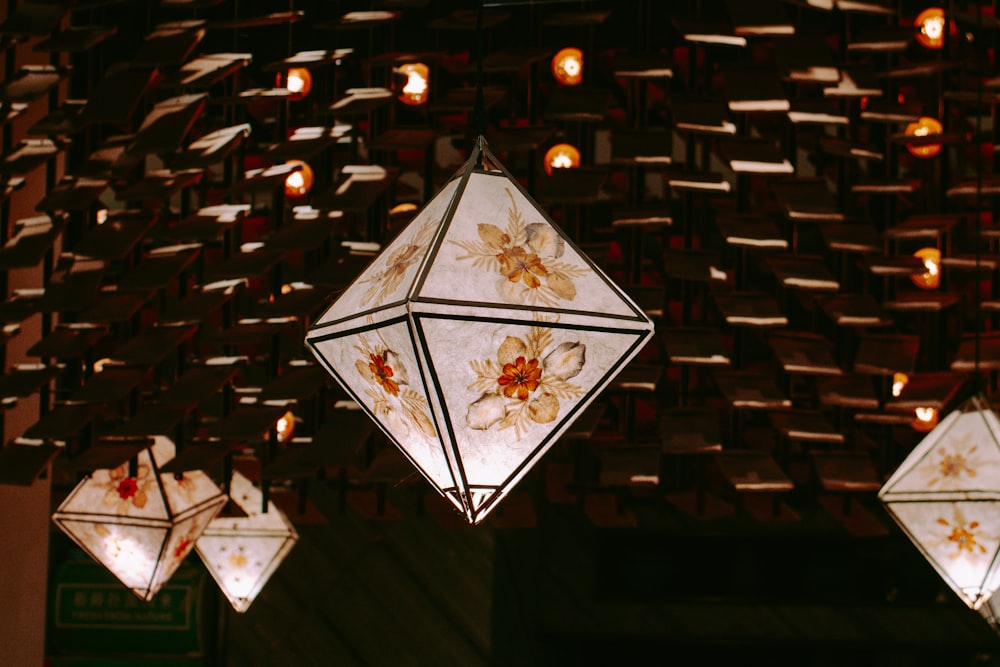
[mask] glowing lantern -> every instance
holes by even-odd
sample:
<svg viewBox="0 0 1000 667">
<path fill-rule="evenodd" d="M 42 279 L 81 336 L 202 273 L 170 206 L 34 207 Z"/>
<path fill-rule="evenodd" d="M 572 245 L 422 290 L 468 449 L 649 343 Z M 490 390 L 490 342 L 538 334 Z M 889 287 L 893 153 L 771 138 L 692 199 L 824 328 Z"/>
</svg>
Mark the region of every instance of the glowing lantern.
<svg viewBox="0 0 1000 667">
<path fill-rule="evenodd" d="M 941 253 L 937 248 L 927 247 L 916 251 L 913 255 L 923 262 L 925 268 L 924 272 L 910 276 L 912 282 L 917 286 L 923 289 L 936 289 L 940 284 L 940 273 Z"/>
<path fill-rule="evenodd" d="M 162 474 L 158 471 L 174 454 L 174 444 L 165 438 L 157 438 L 153 446 L 139 454 L 135 474 L 126 463 L 112 470 L 97 470 L 79 483 L 58 508 L 52 517 L 57 526 L 93 558 L 102 564 L 141 599 L 149 601 L 172 575 L 226 501 L 225 496 L 206 474 L 200 471 L 189 471 L 178 477 L 172 473 Z"/>
<path fill-rule="evenodd" d="M 292 412 L 288 411 L 276 421 L 276 433 L 278 442 L 284 442 L 290 439 L 294 433 L 295 425 L 295 418 Z"/>
<path fill-rule="evenodd" d="M 321 363 L 444 497 L 475 524 L 487 516 L 652 336 L 653 323 L 616 285 L 573 245 L 486 148 L 481 136 L 465 165 L 339 297 L 311 328 L 305 341 Z"/>
<path fill-rule="evenodd" d="M 909 381 L 909 378 L 907 374 L 898 372 L 893 375 L 893 382 L 891 392 L 893 397 L 899 397 L 901 394 L 903 389 Z"/>
<path fill-rule="evenodd" d="M 284 87 L 291 93 L 295 99 L 300 99 L 308 95 L 312 87 L 312 76 L 308 69 L 299 67 L 295 67 L 288 70 L 285 77 L 285 83 Z"/>
<path fill-rule="evenodd" d="M 974 397 L 946 417 L 911 452 L 882 488 L 878 496 L 895 520 L 945 581 L 970 608 L 980 609 L 1000 584 L 1000 424 L 984 397 Z"/>
<path fill-rule="evenodd" d="M 930 407 L 921 407 L 915 409 L 915 416 L 910 427 L 919 432 L 929 432 L 938 424 L 939 414 L 937 409 Z"/>
<path fill-rule="evenodd" d="M 943 48 L 945 27 L 946 21 L 943 9 L 939 7 L 932 7 L 926 9 L 919 13 L 914 22 L 914 24 L 919 30 L 916 36 L 918 42 L 926 48 L 935 50 Z"/>
<path fill-rule="evenodd" d="M 920 117 L 917 122 L 908 124 L 904 133 L 909 136 L 921 137 L 941 134 L 943 130 L 942 124 L 936 119 L 929 117 Z M 941 144 L 914 145 L 908 144 L 906 146 L 908 151 L 917 158 L 930 158 L 939 154 L 942 148 Z"/>
<path fill-rule="evenodd" d="M 552 73 L 558 83 L 570 86 L 581 84 L 582 80 L 583 70 L 583 54 L 581 50 L 573 47 L 570 47 L 559 50 L 553 57 L 551 64 Z"/>
<path fill-rule="evenodd" d="M 579 150 L 570 144 L 562 143 L 552 146 L 546 153 L 544 159 L 545 170 L 547 174 L 551 175 L 554 169 L 558 169 L 577 168 L 580 164 L 581 156 Z"/>
<path fill-rule="evenodd" d="M 412 63 L 399 66 L 395 71 L 406 76 L 406 80 L 398 99 L 405 104 L 413 106 L 418 106 L 426 103 L 429 86 L 429 68 L 421 63 Z"/>
<path fill-rule="evenodd" d="M 284 187 L 285 194 L 290 197 L 300 197 L 306 195 L 312 187 L 314 177 L 312 169 L 306 162 L 299 160 L 288 160 L 285 164 L 294 164 L 301 165 L 300 169 L 293 172 L 289 173 L 285 180 Z"/>
<path fill-rule="evenodd" d="M 245 612 L 298 540 L 298 535 L 288 518 L 269 500 L 266 513 L 261 511 L 263 503 L 261 492 L 245 477 L 237 472 L 233 472 L 229 497 L 247 515 L 239 517 L 220 516 L 212 521 L 197 541 L 196 548 L 199 556 L 226 597 L 237 612 Z"/>
</svg>

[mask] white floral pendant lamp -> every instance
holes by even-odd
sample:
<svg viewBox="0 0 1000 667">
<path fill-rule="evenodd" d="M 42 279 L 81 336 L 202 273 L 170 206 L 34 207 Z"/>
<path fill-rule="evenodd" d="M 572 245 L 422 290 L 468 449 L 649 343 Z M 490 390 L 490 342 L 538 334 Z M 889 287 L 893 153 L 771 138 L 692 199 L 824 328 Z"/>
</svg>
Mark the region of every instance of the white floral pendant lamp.
<svg viewBox="0 0 1000 667">
<path fill-rule="evenodd" d="M 1000 584 L 1000 428 L 1000 423 L 984 397 L 977 395 L 947 416 L 914 449 L 881 489 L 879 497 L 893 517 L 946 582 L 970 608 L 980 610 Z"/>
<path fill-rule="evenodd" d="M 263 509 L 262 493 L 242 474 L 233 472 L 229 494 L 232 500 L 247 516 L 237 517 L 218 516 L 208 526 L 196 543 L 197 553 L 236 612 L 245 612 L 298 540 L 298 535 L 291 523 L 272 501 L 268 501 L 266 513 Z"/>
<path fill-rule="evenodd" d="M 142 600 L 150 600 L 167 581 L 194 546 L 202 532 L 223 506 L 226 497 L 207 474 L 200 471 L 189 471 L 178 477 L 172 473 L 161 474 L 158 470 L 174 456 L 174 444 L 166 438 L 157 438 L 154 445 L 139 454 L 135 474 L 131 476 L 128 463 L 111 470 L 96 470 L 76 486 L 61 504 L 52 517 L 57 526 L 93 558 L 103 565 Z"/>
<path fill-rule="evenodd" d="M 320 361 L 422 473 L 472 524 L 481 521 L 526 473 L 652 336 L 654 324 L 591 260 L 575 247 L 491 154 L 480 137 L 467 163 L 314 324 L 305 340 Z"/>
</svg>

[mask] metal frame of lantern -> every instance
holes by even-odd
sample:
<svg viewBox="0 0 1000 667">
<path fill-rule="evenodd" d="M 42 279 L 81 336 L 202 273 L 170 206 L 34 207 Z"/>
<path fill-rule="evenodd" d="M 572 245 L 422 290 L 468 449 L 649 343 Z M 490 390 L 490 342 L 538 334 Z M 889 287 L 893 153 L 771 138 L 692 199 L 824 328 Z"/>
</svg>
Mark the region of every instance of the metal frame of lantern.
<svg viewBox="0 0 1000 667">
<path fill-rule="evenodd" d="M 197 553 L 235 611 L 242 613 L 246 611 L 297 542 L 298 535 L 289 519 L 269 500 L 265 511 L 260 511 L 263 505 L 262 492 L 248 479 L 238 472 L 233 472 L 230 486 L 230 498 L 247 516 L 219 516 L 211 521 L 196 543 Z"/>
<path fill-rule="evenodd" d="M 486 517 L 653 335 L 653 323 L 588 257 L 575 247 L 478 138 L 467 162 L 311 327 L 305 342 L 320 362 L 425 477 L 445 497 L 474 524 Z"/>
<path fill-rule="evenodd" d="M 128 462 L 113 469 L 97 469 L 85 478 L 71 491 L 52 516 L 53 522 L 81 548 L 110 571 L 141 600 L 149 601 L 169 579 L 194 546 L 198 538 L 225 503 L 226 496 L 203 471 L 190 471 L 182 474 L 160 473 L 159 469 L 174 456 L 174 445 L 165 438 L 157 438 L 152 446 L 138 454 L 134 471 Z"/>
<path fill-rule="evenodd" d="M 947 416 L 917 445 L 881 489 L 878 496 L 896 522 L 944 580 L 971 609 L 979 610 L 1000 585 L 1000 438 L 1000 423 L 984 396 L 975 396 Z"/>
</svg>

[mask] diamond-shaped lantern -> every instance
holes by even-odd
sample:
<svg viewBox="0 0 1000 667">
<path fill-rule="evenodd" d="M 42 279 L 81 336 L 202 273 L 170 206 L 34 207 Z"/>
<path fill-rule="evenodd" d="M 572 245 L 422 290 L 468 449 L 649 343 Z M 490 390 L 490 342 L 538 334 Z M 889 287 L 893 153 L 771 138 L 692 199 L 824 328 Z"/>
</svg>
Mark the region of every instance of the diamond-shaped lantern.
<svg viewBox="0 0 1000 667">
<path fill-rule="evenodd" d="M 291 521 L 269 500 L 266 513 L 262 511 L 262 493 L 246 477 L 234 471 L 230 488 L 230 499 L 247 515 L 238 517 L 219 516 L 212 521 L 196 543 L 196 551 L 236 612 L 245 612 L 298 540 L 298 536 Z"/>
<path fill-rule="evenodd" d="M 648 317 L 562 233 L 486 148 L 481 137 L 466 164 L 315 322 L 305 340 L 319 360 L 421 472 L 472 524 L 481 521 L 527 472 L 649 339 L 654 329 Z"/>
<path fill-rule="evenodd" d="M 110 470 L 96 470 L 73 489 L 53 515 L 53 521 L 87 553 L 107 568 L 141 599 L 149 601 L 167 581 L 194 546 L 199 536 L 225 503 L 226 497 L 205 472 L 190 471 L 178 476 L 172 473 L 160 474 L 159 469 L 174 456 L 174 444 L 165 438 L 157 438 L 154 445 L 138 454 L 134 476 L 127 463 Z"/>
<path fill-rule="evenodd" d="M 976 396 L 947 416 L 914 449 L 881 489 L 879 497 L 900 526 L 947 583 L 971 609 L 981 609 L 1000 584 L 1000 429 L 1000 423 L 984 397 Z"/>
</svg>

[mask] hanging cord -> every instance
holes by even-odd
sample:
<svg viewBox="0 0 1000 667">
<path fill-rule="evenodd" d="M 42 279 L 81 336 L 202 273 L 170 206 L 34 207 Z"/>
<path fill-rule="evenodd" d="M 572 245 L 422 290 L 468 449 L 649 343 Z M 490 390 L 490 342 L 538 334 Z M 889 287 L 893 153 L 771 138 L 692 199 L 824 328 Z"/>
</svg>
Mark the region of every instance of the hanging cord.
<svg viewBox="0 0 1000 667">
<path fill-rule="evenodd" d="M 483 88 L 483 45 L 483 0 L 479 0 L 477 12 L 475 36 L 476 44 L 476 90 L 474 114 L 474 127 L 476 134 L 476 139 L 485 135 L 485 118 Z"/>
<path fill-rule="evenodd" d="M 981 284 L 981 230 L 983 175 L 982 140 L 983 68 L 982 51 L 979 44 L 974 44 L 976 56 L 976 75 L 977 79 L 976 100 L 976 185 L 975 208 L 975 315 L 974 364 L 974 390 L 977 394 L 985 389 L 980 374 L 981 354 L 981 337 L 983 326 Z M 982 39 L 983 29 L 982 6 L 976 3 L 976 39 Z"/>
</svg>

